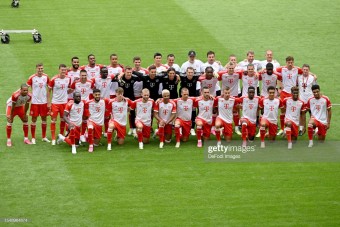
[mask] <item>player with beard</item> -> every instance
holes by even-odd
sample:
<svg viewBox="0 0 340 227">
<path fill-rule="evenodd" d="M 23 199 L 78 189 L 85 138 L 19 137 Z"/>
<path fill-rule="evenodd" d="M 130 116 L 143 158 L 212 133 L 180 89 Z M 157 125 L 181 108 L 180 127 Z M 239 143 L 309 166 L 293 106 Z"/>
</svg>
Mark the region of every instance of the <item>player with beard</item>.
<svg viewBox="0 0 340 227">
<path fill-rule="evenodd" d="M 287 138 L 288 144 L 288 149 L 292 149 L 292 140 L 295 141 L 297 140 L 299 128 L 298 129 L 299 124 L 300 116 L 305 114 L 306 109 L 305 105 L 303 101 L 299 99 L 299 91 L 298 87 L 294 86 L 291 90 L 292 97 L 286 98 L 283 102 L 283 109 L 285 113 L 285 133 Z"/>
<path fill-rule="evenodd" d="M 111 65 L 107 66 L 108 72 L 109 77 L 114 77 L 124 72 L 124 66 L 118 63 L 118 58 L 117 54 L 111 54 L 110 57 L 110 64 Z M 115 97 L 115 91 L 118 87 L 119 86 L 117 81 L 112 81 L 110 88 L 110 97 L 111 99 Z"/>
<path fill-rule="evenodd" d="M 76 154 L 76 144 L 78 144 L 80 139 L 80 127 L 82 123 L 83 119 L 84 109 L 84 102 L 82 102 L 81 97 L 81 93 L 77 91 L 76 90 L 73 94 L 73 100 L 70 100 L 67 104 L 64 113 L 64 117 L 63 115 L 64 120 L 68 125 L 69 133 L 67 137 L 64 136 L 60 134 L 58 135 L 58 139 L 57 143 L 64 142 L 68 143 L 72 148 L 72 154 Z"/>
<path fill-rule="evenodd" d="M 70 69 L 68 69 L 67 75 L 71 80 L 71 84 L 72 84 L 80 79 L 80 75 L 79 62 L 79 58 L 75 56 L 76 57 L 72 57 L 71 62 L 72 65 Z M 68 94 L 68 100 L 72 100 L 73 98 L 73 92 Z"/>
<path fill-rule="evenodd" d="M 81 70 L 80 73 L 80 79 L 76 81 L 74 81 L 71 85 L 72 93 L 75 92 L 79 92 L 81 95 L 81 100 L 85 101 L 89 101 L 92 97 L 93 87 L 94 89 L 93 81 L 87 79 L 87 74 L 86 70 Z"/>
</svg>

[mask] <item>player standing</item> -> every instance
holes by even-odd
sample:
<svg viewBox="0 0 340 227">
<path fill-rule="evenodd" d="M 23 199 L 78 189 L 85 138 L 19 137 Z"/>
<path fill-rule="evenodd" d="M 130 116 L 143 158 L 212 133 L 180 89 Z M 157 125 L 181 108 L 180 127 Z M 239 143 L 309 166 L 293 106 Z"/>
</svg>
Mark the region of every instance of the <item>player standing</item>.
<svg viewBox="0 0 340 227">
<path fill-rule="evenodd" d="M 96 78 L 100 77 L 100 70 L 103 66 L 104 65 L 96 64 L 96 59 L 94 55 L 93 54 L 89 54 L 88 57 L 88 65 L 83 65 L 85 66 L 80 67 L 80 69 L 85 69 L 87 72 L 88 79 L 91 80 L 92 78 Z"/>
<path fill-rule="evenodd" d="M 58 144 L 62 141 L 64 141 L 70 145 L 72 150 L 72 154 L 76 154 L 76 142 L 78 145 L 80 138 L 80 128 L 82 124 L 84 111 L 84 102 L 82 102 L 81 97 L 81 93 L 77 91 L 76 90 L 73 94 L 73 100 L 70 100 L 67 104 L 64 111 L 64 117 L 63 115 L 64 120 L 68 125 L 69 131 L 70 131 L 67 137 L 66 137 L 61 134 L 58 135 Z"/>
<path fill-rule="evenodd" d="M 180 73 L 180 67 L 179 65 L 175 63 L 175 55 L 173 54 L 169 54 L 167 57 L 167 64 L 165 64 L 166 67 L 171 68 L 171 67 L 174 68 L 177 73 Z"/>
<path fill-rule="evenodd" d="M 94 89 L 93 81 L 87 79 L 87 74 L 86 70 L 81 70 L 80 73 L 80 80 L 74 81 L 71 85 L 71 87 L 72 91 L 77 92 L 79 92 L 81 95 L 81 100 L 84 101 L 89 101 L 92 97 L 93 87 Z"/>
<path fill-rule="evenodd" d="M 172 123 L 176 116 L 176 104 L 171 100 L 170 99 L 170 91 L 166 89 L 165 88 L 162 92 L 162 99 L 159 101 L 157 101 L 154 110 L 154 117 L 157 119 L 158 123 L 158 133 L 160 141 L 160 143 L 159 147 L 163 149 L 164 143 L 165 142 L 170 143 L 172 135 Z"/>
<path fill-rule="evenodd" d="M 117 54 L 111 54 L 110 57 L 110 64 L 111 65 L 107 66 L 108 72 L 108 76 L 113 78 L 118 75 L 124 72 L 124 66 L 118 63 L 118 58 Z M 118 87 L 118 82 L 116 81 L 112 81 L 110 87 L 110 99 L 115 98 L 115 91 Z"/>
<path fill-rule="evenodd" d="M 46 138 L 47 124 L 47 116 L 51 108 L 48 104 L 48 100 L 50 100 L 50 94 L 48 91 L 48 85 L 50 81 L 48 75 L 44 73 L 44 67 L 42 63 L 36 64 L 36 73 L 30 76 L 26 84 L 31 87 L 32 93 L 32 99 L 30 111 L 30 115 L 32 118 L 31 128 L 32 144 L 36 144 L 35 134 L 36 130 L 36 122 L 39 115 L 42 121 L 41 127 L 42 131 L 42 141 L 47 142 L 51 142 Z"/>
<path fill-rule="evenodd" d="M 307 109 L 311 111 L 311 117 L 308 124 L 308 131 L 309 143 L 308 147 L 312 147 L 313 145 L 313 139 L 314 129 L 318 127 L 318 139 L 321 143 L 322 142 L 324 141 L 326 137 L 327 131 L 330 127 L 331 115 L 332 115 L 331 108 L 332 106 L 330 101 L 328 97 L 321 94 L 320 91 L 320 86 L 318 85 L 313 85 L 312 88 L 313 96 L 315 97 L 310 98 L 307 103 Z"/>
<path fill-rule="evenodd" d="M 60 133 L 58 134 L 64 134 L 65 126 L 65 122 L 63 118 L 64 110 L 68 101 L 68 93 L 70 85 L 70 78 L 66 76 L 67 70 L 67 68 L 65 64 L 60 64 L 59 67 L 59 74 L 52 78 L 50 82 L 49 83 L 49 87 L 50 93 L 52 90 L 52 99 L 51 104 L 52 102 L 51 111 L 52 111 L 51 116 L 51 123 L 50 127 L 51 129 L 52 145 L 56 145 L 56 133 L 55 135 L 56 128 L 56 124 L 58 113 L 60 117 Z"/>
<path fill-rule="evenodd" d="M 188 61 L 184 62 L 181 67 L 181 72 L 182 76 L 186 76 L 186 71 L 188 67 L 192 67 L 193 68 L 195 72 L 195 76 L 200 76 L 203 72 L 201 71 L 203 63 L 201 60 L 196 59 L 196 52 L 192 50 L 188 52 Z"/>
<path fill-rule="evenodd" d="M 30 140 L 28 138 L 28 120 L 27 111 L 29 108 L 29 102 L 31 101 L 32 97 L 30 93 L 28 91 L 28 85 L 26 84 L 22 84 L 20 90 L 18 90 L 12 94 L 12 96 L 8 99 L 7 104 L 6 112 L 7 120 L 6 133 L 7 131 L 7 146 L 10 147 L 12 146 L 11 137 L 12 129 L 12 125 L 14 117 L 17 116 L 20 118 L 23 123 L 24 139 L 24 143 L 27 144 L 32 144 Z"/>
<path fill-rule="evenodd" d="M 67 75 L 71 80 L 71 84 L 72 84 L 80 79 L 80 75 L 79 62 L 79 58 L 77 57 L 72 57 L 71 62 L 72 65 L 70 69 L 68 70 Z M 68 100 L 72 100 L 73 98 L 73 92 L 68 95 Z"/>
</svg>

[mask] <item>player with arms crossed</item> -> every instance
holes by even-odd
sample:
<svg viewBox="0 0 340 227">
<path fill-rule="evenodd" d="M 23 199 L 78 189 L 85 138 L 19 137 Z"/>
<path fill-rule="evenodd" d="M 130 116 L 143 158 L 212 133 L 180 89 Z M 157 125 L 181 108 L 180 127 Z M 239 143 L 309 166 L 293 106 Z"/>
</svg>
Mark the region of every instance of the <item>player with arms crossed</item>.
<svg viewBox="0 0 340 227">
<path fill-rule="evenodd" d="M 28 91 L 28 85 L 24 84 L 22 84 L 20 90 L 18 90 L 12 94 L 12 96 L 8 99 L 7 104 L 7 109 L 6 113 L 7 117 L 7 124 L 6 128 L 7 136 L 7 146 L 10 147 L 12 146 L 11 137 L 12 129 L 12 125 L 14 117 L 17 116 L 20 118 L 23 123 L 24 139 L 24 143 L 27 144 L 32 144 L 30 140 L 28 138 L 28 120 L 27 111 L 29 108 L 29 102 L 31 101 L 32 97 L 30 93 Z"/>
<path fill-rule="evenodd" d="M 57 142 L 58 144 L 63 141 L 70 145 L 72 150 L 72 154 L 76 154 L 76 143 L 78 144 L 79 143 L 81 126 L 83 118 L 84 110 L 84 102 L 82 102 L 81 97 L 81 93 L 77 91 L 76 90 L 73 94 L 73 100 L 70 100 L 67 104 L 64 111 L 64 117 L 63 115 L 64 120 L 68 125 L 69 131 L 70 131 L 67 137 L 66 137 L 61 134 L 58 135 L 58 139 Z"/>
<path fill-rule="evenodd" d="M 108 107 L 108 109 L 111 114 L 111 118 L 109 122 L 109 125 L 107 135 L 107 140 L 108 144 L 107 149 L 109 152 L 111 149 L 111 144 L 113 131 L 117 131 L 117 143 L 120 145 L 124 144 L 124 141 L 126 134 L 127 114 L 129 110 L 129 106 L 132 106 L 132 101 L 128 98 L 126 98 L 122 95 L 124 95 L 124 89 L 120 87 L 118 87 L 115 92 L 116 96 L 115 98 L 110 100 Z"/>
<path fill-rule="evenodd" d="M 299 88 L 295 86 L 290 89 L 292 90 L 291 91 L 292 97 L 291 97 L 284 99 L 283 104 L 283 110 L 285 113 L 285 133 L 287 137 L 288 145 L 288 149 L 292 149 L 292 140 L 296 141 L 297 140 L 299 128 L 298 129 L 299 124 L 300 116 L 305 114 L 306 109 L 305 105 L 303 101 L 299 99 Z"/>
<path fill-rule="evenodd" d="M 313 96 L 315 97 L 310 98 L 307 103 L 307 107 L 311 112 L 311 117 L 308 124 L 308 131 L 309 143 L 308 147 L 313 147 L 313 139 L 314 129 L 318 127 L 318 139 L 321 143 L 325 140 L 327 131 L 330 127 L 331 115 L 332 115 L 331 108 L 332 106 L 330 101 L 328 97 L 321 94 L 320 91 L 320 86 L 318 85 L 314 85 L 312 86 Z"/>
<path fill-rule="evenodd" d="M 139 99 L 133 102 L 131 106 L 131 109 L 135 109 L 136 113 L 136 118 L 135 122 L 137 129 L 137 134 L 139 145 L 139 149 L 143 149 L 143 144 L 145 143 L 149 143 L 151 130 L 152 125 L 151 124 L 152 120 L 151 119 L 152 112 L 155 105 L 153 100 L 149 98 L 150 94 L 149 90 L 147 89 L 143 89 L 142 92 L 142 98 Z"/>
<path fill-rule="evenodd" d="M 32 98 L 30 111 L 30 115 L 32 118 L 31 127 L 32 144 L 36 144 L 36 138 L 35 134 L 36 130 L 36 122 L 39 115 L 42 121 L 41 127 L 42 131 L 42 141 L 47 142 L 51 142 L 46 138 L 47 124 L 47 117 L 51 108 L 51 106 L 47 104 L 50 98 L 50 94 L 48 91 L 48 85 L 50 81 L 48 75 L 44 73 L 44 67 L 42 63 L 36 64 L 36 73 L 30 76 L 26 84 L 31 87 L 32 93 Z"/>
<path fill-rule="evenodd" d="M 180 143 L 181 139 L 184 142 L 188 141 L 190 134 L 192 121 L 191 120 L 192 116 L 193 106 L 195 98 L 191 97 L 189 97 L 189 92 L 188 88 L 184 87 L 181 90 L 181 95 L 182 97 L 175 100 L 174 100 L 176 104 L 177 110 L 177 117 L 175 121 L 175 129 L 176 143 L 175 147 L 178 148 L 180 147 Z"/>
<path fill-rule="evenodd" d="M 217 96 L 215 100 L 217 107 L 218 105 L 218 115 L 215 122 L 216 132 L 217 145 L 221 145 L 221 128 L 224 128 L 223 131 L 224 136 L 226 141 L 229 142 L 231 141 L 233 132 L 232 124 L 233 120 L 233 113 L 235 108 L 236 110 L 238 104 L 237 99 L 233 98 L 235 97 L 230 97 L 230 88 L 226 86 L 223 90 L 223 96 L 218 97 Z"/>
<path fill-rule="evenodd" d="M 275 98 L 275 92 L 276 88 L 273 86 L 269 86 L 267 90 L 268 92 L 268 97 L 266 97 L 260 100 L 259 107 L 262 109 L 264 109 L 261 121 L 260 122 L 260 132 L 261 144 L 261 148 L 265 148 L 265 144 L 264 140 L 267 127 L 269 130 L 269 140 L 274 141 L 276 137 L 277 126 L 277 122 L 278 110 L 284 107 L 283 106 L 281 99 Z"/>
<path fill-rule="evenodd" d="M 203 87 L 202 92 L 202 96 L 196 99 L 194 103 L 194 107 L 199 109 L 198 110 L 198 115 L 196 118 L 196 133 L 198 141 L 197 146 L 198 147 L 202 147 L 202 136 L 204 140 L 208 140 L 210 137 L 211 129 L 212 125 L 212 121 L 214 109 L 216 105 L 214 104 L 216 104 L 210 95 L 210 91 L 208 87 Z"/>
<path fill-rule="evenodd" d="M 256 96 L 255 97 L 256 88 L 252 86 L 251 86 L 249 87 L 248 88 L 248 96 L 244 96 L 240 98 L 239 97 L 239 101 L 242 105 L 242 118 L 240 119 L 240 123 L 242 127 L 242 147 L 246 147 L 247 145 L 247 137 L 249 142 L 253 142 L 255 137 L 256 129 L 256 123 L 259 110 L 260 97 Z"/>
<path fill-rule="evenodd" d="M 157 101 L 154 110 L 154 117 L 157 119 L 158 123 L 158 132 L 157 134 L 159 135 L 160 143 L 159 147 L 163 149 L 164 143 L 165 142 L 170 143 L 172 135 L 172 123 L 176 116 L 176 104 L 171 100 L 170 99 L 170 91 L 166 89 L 165 88 L 162 92 L 162 99 L 159 101 Z"/>
</svg>

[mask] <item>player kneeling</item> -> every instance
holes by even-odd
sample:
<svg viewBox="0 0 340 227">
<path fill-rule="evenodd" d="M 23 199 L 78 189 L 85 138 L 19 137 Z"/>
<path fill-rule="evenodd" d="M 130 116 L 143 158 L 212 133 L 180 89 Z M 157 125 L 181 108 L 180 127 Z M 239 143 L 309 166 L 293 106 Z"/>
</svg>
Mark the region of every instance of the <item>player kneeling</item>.
<svg viewBox="0 0 340 227">
<path fill-rule="evenodd" d="M 324 142 L 326 135 L 327 131 L 330 127 L 331 115 L 331 108 L 332 106 L 330 101 L 328 97 L 321 94 L 319 85 L 313 85 L 312 88 L 313 96 L 315 97 L 310 98 L 307 103 L 307 107 L 311 112 L 311 117 L 308 124 L 308 131 L 309 143 L 308 147 L 313 147 L 313 139 L 314 129 L 318 127 L 318 139 L 320 142 Z"/>
<path fill-rule="evenodd" d="M 269 140 L 274 141 L 276 137 L 277 127 L 277 120 L 278 112 L 279 108 L 283 108 L 283 106 L 281 100 L 277 98 L 275 98 L 275 87 L 273 86 L 269 86 L 267 90 L 268 92 L 268 97 L 266 97 L 260 100 L 259 108 L 264 109 L 261 121 L 260 122 L 260 130 L 261 144 L 261 148 L 265 148 L 265 144 L 264 140 L 267 127 L 269 130 Z"/>
<path fill-rule="evenodd" d="M 61 134 L 58 135 L 58 139 L 57 143 L 59 144 L 62 140 L 63 141 L 69 144 L 72 148 L 72 154 L 76 154 L 76 144 L 78 144 L 80 139 L 80 133 L 82 122 L 84 111 L 84 102 L 81 101 L 81 93 L 79 92 L 74 92 L 73 96 L 73 100 L 70 100 L 67 104 L 65 108 L 63 117 L 64 121 L 68 124 L 69 132 L 68 136 L 66 137 Z"/>
<path fill-rule="evenodd" d="M 166 89 L 165 88 L 162 92 L 162 99 L 158 102 L 156 104 L 154 110 L 154 117 L 157 119 L 158 123 L 158 132 L 157 134 L 159 135 L 160 143 L 159 147 L 163 149 L 164 143 L 165 142 L 170 143 L 172 135 L 172 123 L 174 119 L 176 116 L 176 104 L 171 100 L 170 99 L 170 91 Z"/>
<path fill-rule="evenodd" d="M 111 144 L 113 131 L 117 131 L 117 143 L 120 145 L 124 144 L 124 140 L 126 135 L 126 131 L 127 117 L 128 107 L 131 106 L 132 102 L 130 99 L 126 98 L 123 96 L 124 92 L 123 88 L 120 87 L 115 90 L 116 94 L 115 98 L 110 100 L 108 108 L 108 110 L 111 114 L 111 120 L 110 118 L 107 134 L 107 141 L 108 143 L 107 150 L 111 151 Z"/>
<path fill-rule="evenodd" d="M 299 130 L 299 123 L 300 115 L 306 114 L 305 113 L 306 109 L 305 105 L 303 101 L 299 99 L 299 91 L 298 87 L 292 87 L 291 89 L 292 97 L 289 97 L 283 100 L 283 112 L 285 112 L 285 117 L 284 121 L 285 127 L 285 132 L 288 142 L 288 149 L 292 149 L 292 140 L 296 141 L 298 136 Z"/>
</svg>

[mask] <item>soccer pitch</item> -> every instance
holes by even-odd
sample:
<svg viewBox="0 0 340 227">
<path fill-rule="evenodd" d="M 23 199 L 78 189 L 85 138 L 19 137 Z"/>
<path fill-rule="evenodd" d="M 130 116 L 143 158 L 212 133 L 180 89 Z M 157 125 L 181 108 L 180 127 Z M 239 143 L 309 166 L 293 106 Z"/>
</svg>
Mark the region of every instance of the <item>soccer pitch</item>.
<svg viewBox="0 0 340 227">
<path fill-rule="evenodd" d="M 72 155 L 67 145 L 52 146 L 37 140 L 37 145 L 23 145 L 20 119 L 15 118 L 12 139 L 14 147 L 6 148 L 6 125 L 5 108 L 8 97 L 35 72 L 35 63 L 43 62 L 46 73 L 51 77 L 58 73 L 58 65 L 62 63 L 70 65 L 71 57 L 79 56 L 81 65 L 87 64 L 87 54 L 95 54 L 97 63 L 109 65 L 109 54 L 116 53 L 119 57 L 119 62 L 125 65 L 132 65 L 132 58 L 137 55 L 141 57 L 143 68 L 153 63 L 153 53 L 158 52 L 163 54 L 163 64 L 168 53 L 176 54 L 176 63 L 181 65 L 187 58 L 188 50 L 195 49 L 198 58 L 206 62 L 206 51 L 213 50 L 216 54 L 216 58 L 225 64 L 230 54 L 235 54 L 239 61 L 245 58 L 247 50 L 254 50 L 256 59 L 263 60 L 266 49 L 273 49 L 275 59 L 284 65 L 286 56 L 293 55 L 297 66 L 307 63 L 311 65 L 311 71 L 316 74 L 323 93 L 328 96 L 333 104 L 340 103 L 336 63 L 339 58 L 340 21 L 338 16 L 340 1 L 296 1 L 292 0 L 256 1 L 247 0 L 238 2 L 178 0 L 162 1 L 57 0 L 22 0 L 19 9 L 10 8 L 11 0 L 1 0 L 0 5 L 0 29 L 38 29 L 43 39 L 42 44 L 34 44 L 30 34 L 13 34 L 9 45 L 0 44 L 0 91 L 0 136 L 0 225 L 8 218 L 27 218 L 33 226 L 340 226 L 339 163 L 307 162 L 303 163 L 289 162 L 208 163 L 204 161 L 203 149 L 196 148 L 196 138 L 191 137 L 189 142 L 176 149 L 173 142 L 162 150 L 158 148 L 158 140 L 153 140 L 140 152 L 137 141 L 128 136 L 125 146 L 114 146 L 111 152 L 106 151 L 106 141 L 102 139 L 103 146 L 98 148 L 91 154 L 87 152 L 87 147 L 78 148 L 78 155 Z M 337 120 L 340 106 L 332 105 L 333 116 L 326 140 L 337 141 L 340 135 Z M 297 142 L 307 144 L 307 134 Z M 40 135 L 40 120 L 38 120 L 37 139 Z"/>
</svg>

